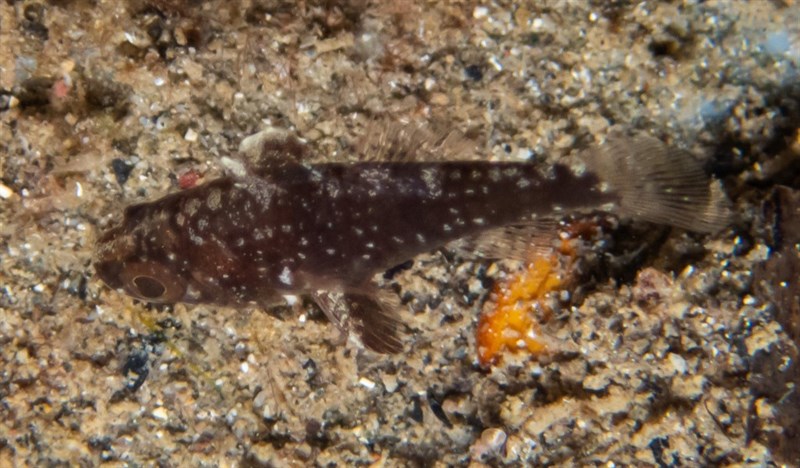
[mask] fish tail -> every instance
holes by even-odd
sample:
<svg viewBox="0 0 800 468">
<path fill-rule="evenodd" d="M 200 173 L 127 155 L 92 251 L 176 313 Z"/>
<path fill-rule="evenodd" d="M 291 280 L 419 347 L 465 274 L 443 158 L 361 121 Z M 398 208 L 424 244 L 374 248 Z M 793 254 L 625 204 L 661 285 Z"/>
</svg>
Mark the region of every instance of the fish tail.
<svg viewBox="0 0 800 468">
<path fill-rule="evenodd" d="M 606 190 L 619 196 L 620 215 L 699 232 L 715 232 L 725 227 L 731 218 L 729 203 L 718 181 L 712 181 L 703 169 L 702 164 L 688 152 L 671 147 L 652 137 L 640 135 L 631 138 L 615 137 L 608 140 L 605 144 L 591 150 L 588 157 L 583 158 L 589 170 L 595 172 L 606 186 Z"/>
</svg>

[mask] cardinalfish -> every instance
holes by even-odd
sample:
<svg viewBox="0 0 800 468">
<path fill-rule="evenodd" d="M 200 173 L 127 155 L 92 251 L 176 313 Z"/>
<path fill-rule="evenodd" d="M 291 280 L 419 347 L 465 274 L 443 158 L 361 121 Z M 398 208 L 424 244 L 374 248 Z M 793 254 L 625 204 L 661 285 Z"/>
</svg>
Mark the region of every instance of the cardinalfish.
<svg viewBox="0 0 800 468">
<path fill-rule="evenodd" d="M 401 351 L 400 322 L 391 293 L 377 287 L 373 277 L 418 255 L 459 241 L 486 258 L 519 258 L 519 252 L 542 237 L 544 227 L 569 215 L 599 212 L 709 233 L 724 227 L 728 217 L 724 196 L 693 156 L 649 136 L 615 137 L 584 152 L 576 163 L 554 165 L 544 170 L 532 162 L 495 162 L 476 160 L 447 160 L 438 155 L 449 142 L 414 128 L 385 129 L 367 146 L 372 156 L 353 162 L 309 163 L 309 148 L 288 132 L 271 129 L 245 139 L 228 175 L 153 201 L 127 206 L 121 220 L 98 238 L 94 266 L 99 277 L 111 288 L 150 303 L 182 303 L 239 306 L 253 303 L 267 307 L 288 295 L 309 295 L 341 330 L 354 330 L 365 347 L 384 354 Z"/>
</svg>

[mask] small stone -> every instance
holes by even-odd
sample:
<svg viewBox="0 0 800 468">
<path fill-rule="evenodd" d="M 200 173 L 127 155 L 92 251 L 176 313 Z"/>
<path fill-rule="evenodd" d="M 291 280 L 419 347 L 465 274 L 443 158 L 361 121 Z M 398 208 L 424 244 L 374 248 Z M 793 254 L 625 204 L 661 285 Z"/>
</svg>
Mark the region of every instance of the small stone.
<svg viewBox="0 0 800 468">
<path fill-rule="evenodd" d="M 587 391 L 596 392 L 600 392 L 608 388 L 610 381 L 607 371 L 600 374 L 587 376 L 583 381 L 583 386 Z"/>
<path fill-rule="evenodd" d="M 0 198 L 7 199 L 11 198 L 14 194 L 13 190 L 1 183 L 0 184 Z"/>
<path fill-rule="evenodd" d="M 481 19 L 487 16 L 489 12 L 488 8 L 483 6 L 477 6 L 473 11 L 473 18 L 477 19 Z"/>
<path fill-rule="evenodd" d="M 162 421 L 166 421 L 168 418 L 168 414 L 165 408 L 163 407 L 158 407 L 151 412 L 152 417 L 155 419 Z"/>
<path fill-rule="evenodd" d="M 118 158 L 114 158 L 111 162 L 113 172 L 117 181 L 120 186 L 123 186 L 127 181 L 134 166 L 128 162 Z"/>
<path fill-rule="evenodd" d="M 398 383 L 396 375 L 391 375 L 387 374 L 382 376 L 382 381 L 385 388 L 388 393 L 393 393 L 398 387 Z"/>
<path fill-rule="evenodd" d="M 192 129 L 190 127 L 186 132 L 184 136 L 184 140 L 191 142 L 196 142 L 198 138 L 199 134 Z"/>
<path fill-rule="evenodd" d="M 706 381 L 705 377 L 701 375 L 696 375 L 687 377 L 685 376 L 676 377 L 673 381 L 671 386 L 673 395 L 679 398 L 692 401 L 697 401 L 702 397 Z"/>
<path fill-rule="evenodd" d="M 670 353 L 667 357 L 671 365 L 677 374 L 686 374 L 688 367 L 686 362 L 684 358 L 674 353 Z"/>
<path fill-rule="evenodd" d="M 507 434 L 502 430 L 498 428 L 490 428 L 483 431 L 480 437 L 470 448 L 470 455 L 473 460 L 478 461 L 485 460 L 490 457 L 500 455 L 507 439 Z"/>
<path fill-rule="evenodd" d="M 363 377 L 358 380 L 360 385 L 370 390 L 374 389 L 376 385 L 373 381 L 364 377 Z"/>
<path fill-rule="evenodd" d="M 431 104 L 435 105 L 444 106 L 449 104 L 450 102 L 449 98 L 445 93 L 432 93 L 429 100 Z"/>
</svg>

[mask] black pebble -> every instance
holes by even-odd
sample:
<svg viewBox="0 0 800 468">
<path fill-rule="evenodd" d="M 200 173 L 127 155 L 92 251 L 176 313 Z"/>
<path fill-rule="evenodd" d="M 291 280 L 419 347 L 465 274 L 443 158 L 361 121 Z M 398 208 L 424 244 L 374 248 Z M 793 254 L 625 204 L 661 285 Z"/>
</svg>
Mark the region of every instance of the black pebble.
<svg viewBox="0 0 800 468">
<path fill-rule="evenodd" d="M 428 393 L 427 398 L 432 411 L 437 418 L 448 428 L 452 428 L 453 424 L 449 420 L 447 416 L 440 403 L 431 390 L 429 390 Z"/>
<path fill-rule="evenodd" d="M 468 78 L 474 81 L 478 81 L 482 80 L 483 76 L 483 71 L 481 66 L 477 65 L 470 65 L 465 68 L 465 73 Z"/>
<path fill-rule="evenodd" d="M 111 163 L 116 179 L 120 186 L 123 186 L 127 181 L 134 166 L 128 162 L 118 158 L 114 158 Z"/>
<path fill-rule="evenodd" d="M 138 350 L 131 353 L 128 357 L 122 369 L 122 373 L 125 377 L 129 377 L 129 374 L 134 374 L 130 382 L 126 383 L 126 387 L 129 391 L 134 392 L 142 386 L 146 379 L 149 373 L 148 362 L 148 353 L 142 350 Z"/>
<path fill-rule="evenodd" d="M 423 423 L 423 415 L 421 401 L 420 396 L 416 395 L 412 397 L 412 407 L 408 410 L 408 414 L 412 419 L 418 423 Z"/>
</svg>

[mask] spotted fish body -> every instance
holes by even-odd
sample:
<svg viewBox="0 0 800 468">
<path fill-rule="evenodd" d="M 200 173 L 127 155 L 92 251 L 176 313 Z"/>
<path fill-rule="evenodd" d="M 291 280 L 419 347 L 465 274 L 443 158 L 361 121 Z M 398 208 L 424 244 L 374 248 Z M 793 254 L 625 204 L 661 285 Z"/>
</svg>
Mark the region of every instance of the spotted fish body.
<svg viewBox="0 0 800 468">
<path fill-rule="evenodd" d="M 100 277 L 111 287 L 148 302 L 208 303 L 233 306 L 255 302 L 266 306 L 284 294 L 310 294 L 335 323 L 342 325 L 350 315 L 365 345 L 381 352 L 398 351 L 397 321 L 370 282 L 374 275 L 416 256 L 453 241 L 509 226 L 533 226 L 538 221 L 577 211 L 624 210 L 630 190 L 602 170 L 583 170 L 580 174 L 560 164 L 543 173 L 530 162 L 498 163 L 479 161 L 366 161 L 355 163 L 304 164 L 296 159 L 299 142 L 283 134 L 272 134 L 261 145 L 261 159 L 248 169 L 154 201 L 127 207 L 122 223 L 103 234 L 98 242 L 95 266 Z M 668 192 L 658 184 L 655 190 L 669 194 L 676 186 L 689 193 L 682 202 L 673 225 L 717 227 L 716 203 L 704 175 L 700 183 L 675 181 L 672 175 Z M 685 170 L 678 176 L 699 178 L 695 166 L 689 174 Z M 660 218 L 663 214 L 647 216 L 652 207 L 647 207 L 641 218 Z"/>
</svg>

